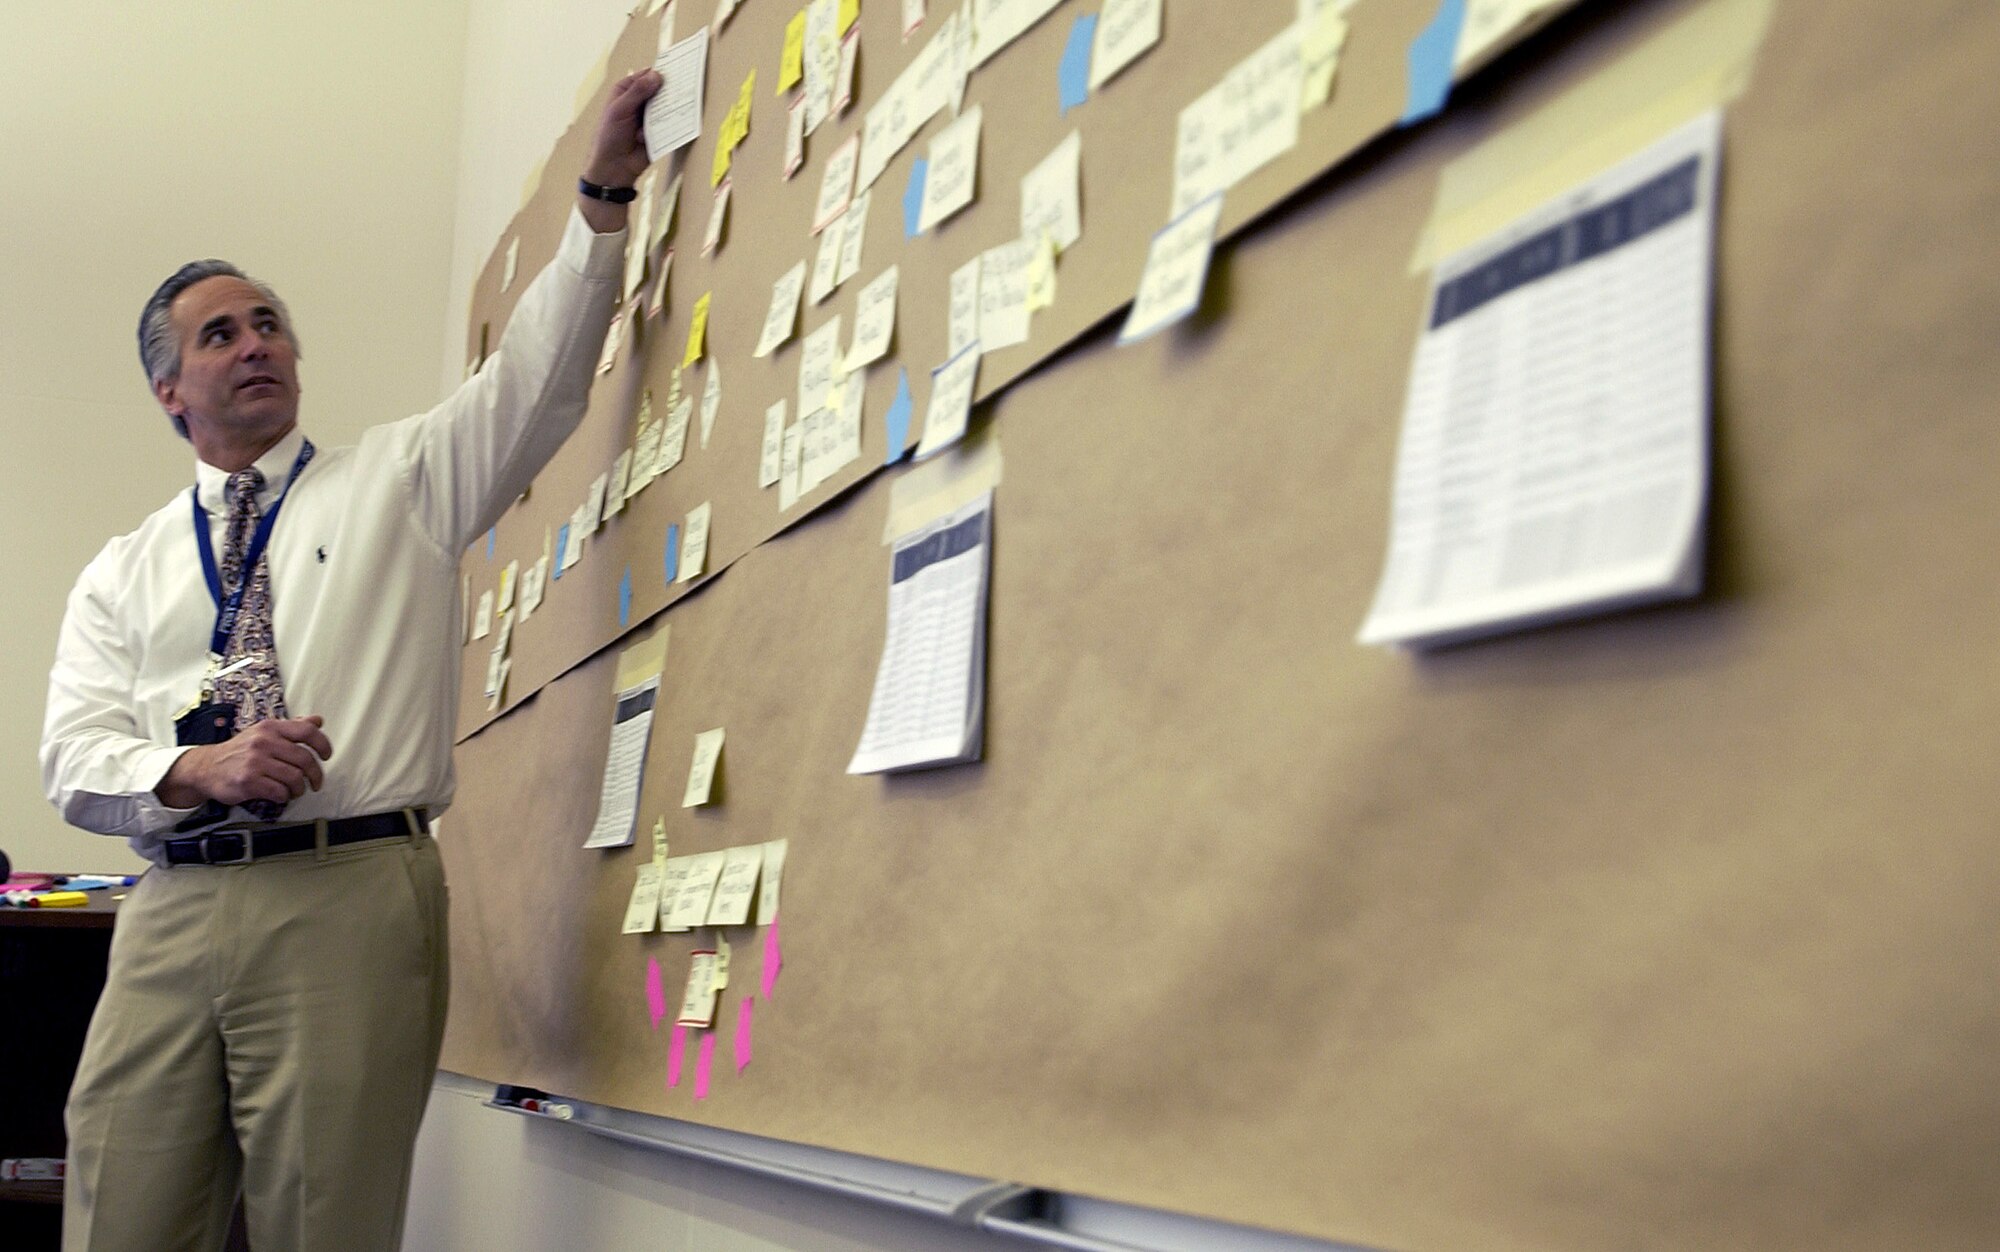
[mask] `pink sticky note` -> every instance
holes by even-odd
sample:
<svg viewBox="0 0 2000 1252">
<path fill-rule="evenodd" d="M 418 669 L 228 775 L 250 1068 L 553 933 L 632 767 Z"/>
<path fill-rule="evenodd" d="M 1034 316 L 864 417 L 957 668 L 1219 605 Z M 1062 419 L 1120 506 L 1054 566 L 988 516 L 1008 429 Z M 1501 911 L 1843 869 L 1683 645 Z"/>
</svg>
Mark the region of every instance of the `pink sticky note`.
<svg viewBox="0 0 2000 1252">
<path fill-rule="evenodd" d="M 696 1100 L 704 1100 L 708 1097 L 715 1047 L 715 1033 L 711 1030 L 703 1033 L 697 1059 L 694 1081 L 693 1095 Z"/>
<path fill-rule="evenodd" d="M 764 998 L 769 1001 L 783 963 L 778 930 L 778 920 L 774 917 L 767 929 L 764 945 L 761 980 L 761 991 Z"/>
<path fill-rule="evenodd" d="M 734 1040 L 735 1063 L 737 1071 L 741 1073 L 752 1060 L 752 1017 L 755 997 L 745 996 L 741 1002 Z"/>
<path fill-rule="evenodd" d="M 686 1041 L 686 1027 L 676 1024 L 672 1029 L 667 1063 L 666 1082 L 668 1088 L 678 1087 L 681 1077 Z"/>
<path fill-rule="evenodd" d="M 646 1000 L 652 1028 L 658 1029 L 666 1013 L 666 1002 L 661 971 L 656 958 L 649 957 L 648 962 L 646 986 Z"/>
</svg>

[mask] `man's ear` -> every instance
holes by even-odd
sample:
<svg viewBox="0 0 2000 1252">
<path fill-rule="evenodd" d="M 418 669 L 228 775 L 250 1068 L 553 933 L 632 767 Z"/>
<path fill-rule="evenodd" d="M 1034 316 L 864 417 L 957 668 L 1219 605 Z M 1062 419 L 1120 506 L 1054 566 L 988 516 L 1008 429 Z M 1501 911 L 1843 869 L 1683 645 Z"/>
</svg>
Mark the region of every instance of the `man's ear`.
<svg viewBox="0 0 2000 1252">
<path fill-rule="evenodd" d="M 177 399 L 177 378 L 168 380 L 156 380 L 151 384 L 158 403 L 169 415 L 184 421 L 186 417 L 185 405 Z"/>
</svg>

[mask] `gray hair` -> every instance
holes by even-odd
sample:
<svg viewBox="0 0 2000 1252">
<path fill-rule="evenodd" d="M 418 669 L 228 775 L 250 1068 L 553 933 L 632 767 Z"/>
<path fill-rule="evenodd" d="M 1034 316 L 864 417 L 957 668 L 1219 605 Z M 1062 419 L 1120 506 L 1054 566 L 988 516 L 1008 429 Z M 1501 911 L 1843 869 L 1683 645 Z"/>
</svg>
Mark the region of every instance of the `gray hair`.
<svg viewBox="0 0 2000 1252">
<path fill-rule="evenodd" d="M 229 276 L 250 284 L 276 310 L 295 354 L 302 356 L 289 312 L 283 301 L 269 285 L 244 273 L 239 267 L 220 259 L 207 259 L 185 263 L 157 288 L 144 306 L 138 326 L 138 351 L 150 385 L 178 378 L 182 366 L 180 347 L 169 318 L 172 302 L 188 288 L 210 277 Z M 180 436 L 188 439 L 188 432 L 184 419 L 168 414 Z"/>
</svg>

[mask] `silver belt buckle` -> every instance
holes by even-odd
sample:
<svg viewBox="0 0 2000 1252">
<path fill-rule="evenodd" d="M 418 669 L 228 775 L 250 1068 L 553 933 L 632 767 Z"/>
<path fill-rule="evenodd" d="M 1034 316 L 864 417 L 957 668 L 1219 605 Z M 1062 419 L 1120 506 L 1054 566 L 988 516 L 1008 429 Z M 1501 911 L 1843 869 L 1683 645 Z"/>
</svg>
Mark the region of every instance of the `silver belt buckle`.
<svg viewBox="0 0 2000 1252">
<path fill-rule="evenodd" d="M 204 862 L 210 865 L 231 865 L 252 863 L 254 859 L 252 833 L 248 830 L 240 828 L 220 828 L 199 836 L 201 849 Z M 231 847 L 230 841 L 234 841 L 234 854 L 230 855 Z M 217 841 L 221 841 L 221 846 L 217 847 Z"/>
</svg>

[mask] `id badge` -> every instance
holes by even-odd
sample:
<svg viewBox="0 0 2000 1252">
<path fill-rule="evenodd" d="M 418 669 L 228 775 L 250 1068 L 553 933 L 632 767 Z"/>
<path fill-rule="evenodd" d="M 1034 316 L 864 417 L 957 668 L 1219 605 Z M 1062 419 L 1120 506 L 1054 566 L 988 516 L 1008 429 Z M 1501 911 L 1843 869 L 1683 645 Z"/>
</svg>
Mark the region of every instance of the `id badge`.
<svg viewBox="0 0 2000 1252">
<path fill-rule="evenodd" d="M 181 746 L 196 746 L 223 743 L 233 736 L 237 710 L 234 703 L 210 700 L 198 703 L 175 720 L 177 744 Z"/>
</svg>

